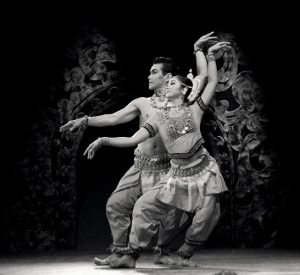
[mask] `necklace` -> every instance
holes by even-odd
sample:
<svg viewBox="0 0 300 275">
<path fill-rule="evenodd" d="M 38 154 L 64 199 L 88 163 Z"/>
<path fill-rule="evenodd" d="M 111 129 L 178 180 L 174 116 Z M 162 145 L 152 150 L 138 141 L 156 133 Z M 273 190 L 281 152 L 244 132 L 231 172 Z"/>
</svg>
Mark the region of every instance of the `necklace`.
<svg viewBox="0 0 300 275">
<path fill-rule="evenodd" d="M 177 112 L 183 111 L 183 113 L 177 117 L 172 117 L 170 116 L 170 112 L 171 108 L 166 108 L 158 113 L 158 120 L 162 123 L 160 124 L 165 124 L 166 128 L 166 133 L 169 141 L 173 141 L 177 139 L 179 137 L 191 131 L 195 126 L 193 119 L 192 114 L 188 106 L 184 106 L 180 105 L 178 106 L 174 106 L 177 108 Z"/>
<path fill-rule="evenodd" d="M 176 108 L 178 113 L 179 110 L 180 108 L 181 107 L 183 106 L 181 102 L 180 104 L 176 105 L 173 103 L 168 101 L 166 104 L 166 107 L 171 109 L 172 108 Z"/>
<path fill-rule="evenodd" d="M 167 100 L 165 96 L 158 96 L 155 94 L 154 93 L 150 99 L 151 105 L 153 108 L 160 109 L 165 109 L 167 106 Z"/>
</svg>

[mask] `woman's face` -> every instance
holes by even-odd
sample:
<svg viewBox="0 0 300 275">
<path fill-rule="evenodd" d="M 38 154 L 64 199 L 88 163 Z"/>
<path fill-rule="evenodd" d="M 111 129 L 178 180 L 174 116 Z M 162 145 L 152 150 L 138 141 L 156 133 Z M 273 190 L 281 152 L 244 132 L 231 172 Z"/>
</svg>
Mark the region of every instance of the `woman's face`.
<svg viewBox="0 0 300 275">
<path fill-rule="evenodd" d="M 180 98 L 183 94 L 184 88 L 182 86 L 180 81 L 175 77 L 171 78 L 168 84 L 166 91 L 166 97 L 169 99 Z"/>
</svg>

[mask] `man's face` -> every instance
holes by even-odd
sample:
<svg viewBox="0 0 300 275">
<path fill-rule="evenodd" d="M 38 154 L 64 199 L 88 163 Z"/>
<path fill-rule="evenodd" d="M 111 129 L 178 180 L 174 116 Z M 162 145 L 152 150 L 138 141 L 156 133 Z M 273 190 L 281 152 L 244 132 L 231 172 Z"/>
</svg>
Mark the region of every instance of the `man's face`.
<svg viewBox="0 0 300 275">
<path fill-rule="evenodd" d="M 163 73 L 162 70 L 162 64 L 155 64 L 151 67 L 150 72 L 150 73 L 148 77 L 149 83 L 149 89 L 154 91 L 155 90 L 164 86 L 165 85 L 166 77 Z"/>
</svg>

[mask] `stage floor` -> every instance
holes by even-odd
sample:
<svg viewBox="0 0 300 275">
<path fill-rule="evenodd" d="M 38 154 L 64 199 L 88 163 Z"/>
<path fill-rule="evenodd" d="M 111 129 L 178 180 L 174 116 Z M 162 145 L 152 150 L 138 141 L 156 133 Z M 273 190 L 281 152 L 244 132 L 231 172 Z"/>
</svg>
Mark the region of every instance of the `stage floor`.
<svg viewBox="0 0 300 275">
<path fill-rule="evenodd" d="M 108 267 L 100 267 L 93 264 L 93 260 L 94 256 L 99 256 L 104 258 L 108 254 L 101 254 L 93 252 L 72 251 L 49 253 L 37 253 L 1 256 L 0 263 L 0 274 L 3 275 L 51 275 L 69 274 L 74 275 L 80 274 L 82 275 L 97 274 L 101 275 L 140 274 L 190 274 L 212 275 L 222 271 L 232 271 L 239 275 L 248 275 L 252 274 L 259 275 L 300 275 L 300 250 L 273 250 L 267 249 L 263 250 L 251 249 L 207 249 L 196 253 L 192 260 L 201 266 L 192 268 L 156 265 L 152 262 L 152 253 L 147 252 L 143 254 L 137 263 L 136 269 L 111 269 Z"/>
</svg>

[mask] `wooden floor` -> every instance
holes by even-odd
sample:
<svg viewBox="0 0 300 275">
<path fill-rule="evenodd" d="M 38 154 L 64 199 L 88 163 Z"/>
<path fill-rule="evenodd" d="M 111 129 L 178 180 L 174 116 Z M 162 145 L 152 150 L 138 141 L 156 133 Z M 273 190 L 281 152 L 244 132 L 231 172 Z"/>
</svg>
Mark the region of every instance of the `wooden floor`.
<svg viewBox="0 0 300 275">
<path fill-rule="evenodd" d="M 193 256 L 192 260 L 201 266 L 194 268 L 172 267 L 156 265 L 152 263 L 152 254 L 148 252 L 143 254 L 137 263 L 136 269 L 111 269 L 108 267 L 101 267 L 93 265 L 93 260 L 94 256 L 99 256 L 104 258 L 108 254 L 101 254 L 93 252 L 65 252 L 26 254 L 1 256 L 0 261 L 0 275 L 50 275 L 70 274 L 75 275 L 80 274 L 84 275 L 95 274 L 103 275 L 136 274 L 192 274 L 211 275 L 216 274 L 222 271 L 232 271 L 239 275 L 247 275 L 251 274 L 260 275 L 300 275 L 300 250 L 253 250 L 249 249 L 237 250 L 213 249 L 208 249 L 197 253 Z"/>
</svg>

